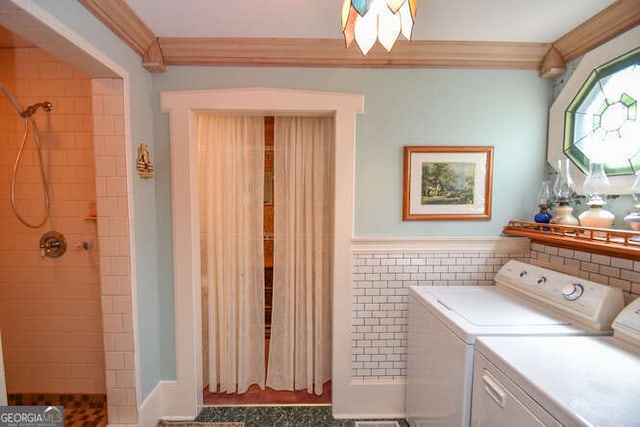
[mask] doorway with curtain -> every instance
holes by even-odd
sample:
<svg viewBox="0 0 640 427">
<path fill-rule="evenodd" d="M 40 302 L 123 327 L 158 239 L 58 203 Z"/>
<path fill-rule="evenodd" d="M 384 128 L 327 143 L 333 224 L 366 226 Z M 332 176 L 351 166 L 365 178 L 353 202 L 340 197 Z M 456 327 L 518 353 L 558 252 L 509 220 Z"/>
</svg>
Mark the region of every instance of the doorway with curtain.
<svg viewBox="0 0 640 427">
<path fill-rule="evenodd" d="M 334 163 L 333 159 L 334 121 L 332 117 L 274 117 L 227 115 L 200 113 L 197 118 L 199 148 L 203 335 L 204 404 L 309 403 L 329 403 L 331 370 L 331 249 L 333 222 Z"/>
</svg>

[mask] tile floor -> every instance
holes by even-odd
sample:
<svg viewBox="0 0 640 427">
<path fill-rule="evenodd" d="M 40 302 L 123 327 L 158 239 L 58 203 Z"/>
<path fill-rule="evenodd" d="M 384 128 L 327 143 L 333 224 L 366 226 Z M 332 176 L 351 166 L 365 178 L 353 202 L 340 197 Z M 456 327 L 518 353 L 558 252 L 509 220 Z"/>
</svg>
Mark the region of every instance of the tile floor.
<svg viewBox="0 0 640 427">
<path fill-rule="evenodd" d="M 107 407 L 105 395 L 83 395 L 61 394 L 13 394 L 9 393 L 7 397 L 9 406 L 64 406 L 64 427 L 105 427 L 107 424 Z"/>
<path fill-rule="evenodd" d="M 244 422 L 246 427 L 355 427 L 355 420 L 333 419 L 330 406 L 324 405 L 314 406 L 243 406 L 207 407 L 203 409 L 195 421 L 220 422 Z M 408 423 L 403 419 L 383 421 L 398 421 L 400 427 L 408 427 Z"/>
<path fill-rule="evenodd" d="M 269 405 L 273 406 L 282 405 L 308 405 L 306 406 L 321 404 L 329 405 L 331 402 L 331 380 L 323 384 L 323 393 L 320 395 L 309 393 L 305 390 L 293 391 L 278 391 L 267 387 L 263 390 L 256 385 L 250 386 L 247 392 L 241 394 L 231 393 L 231 394 L 220 392 L 213 393 L 205 389 L 203 393 L 203 402 L 205 406 L 254 406 Z"/>
<path fill-rule="evenodd" d="M 64 408 L 64 427 L 107 427 L 107 412 L 106 408 L 82 409 L 75 408 L 71 409 Z"/>
</svg>

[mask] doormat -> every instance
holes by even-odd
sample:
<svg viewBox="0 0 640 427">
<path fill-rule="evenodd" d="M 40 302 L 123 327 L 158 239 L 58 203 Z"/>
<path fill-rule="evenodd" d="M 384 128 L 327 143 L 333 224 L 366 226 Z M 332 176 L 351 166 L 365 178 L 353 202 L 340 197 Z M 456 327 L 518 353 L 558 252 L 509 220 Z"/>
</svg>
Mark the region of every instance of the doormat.
<svg viewBox="0 0 640 427">
<path fill-rule="evenodd" d="M 157 427 L 169 427 L 173 426 L 188 427 L 244 427 L 244 422 L 206 422 L 184 421 L 160 421 L 157 425 Z"/>
</svg>

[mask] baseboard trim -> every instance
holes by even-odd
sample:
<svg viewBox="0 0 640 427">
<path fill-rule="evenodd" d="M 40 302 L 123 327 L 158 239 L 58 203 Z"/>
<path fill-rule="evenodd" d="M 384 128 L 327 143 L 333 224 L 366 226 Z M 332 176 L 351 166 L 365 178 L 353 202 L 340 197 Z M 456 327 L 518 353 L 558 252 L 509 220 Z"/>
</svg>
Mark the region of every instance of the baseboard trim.
<svg viewBox="0 0 640 427">
<path fill-rule="evenodd" d="M 334 395 L 332 405 L 333 416 L 337 419 L 372 419 L 377 418 L 392 419 L 405 417 L 404 399 L 406 380 L 397 380 L 395 381 L 352 381 L 348 386 L 345 395 Z M 193 417 L 173 416 L 167 412 L 168 407 L 164 403 L 165 397 L 177 386 L 176 381 L 160 381 L 144 400 L 139 409 L 140 427 L 155 427 L 160 419 L 168 419 L 176 421 L 192 420 Z"/>
<path fill-rule="evenodd" d="M 160 381 L 147 396 L 139 407 L 139 425 L 142 427 L 155 426 L 159 420 L 163 418 L 164 414 L 163 399 L 165 390 L 164 389 L 170 381 Z"/>
<path fill-rule="evenodd" d="M 332 410 L 334 418 L 339 419 L 396 419 L 405 417 L 405 380 L 396 380 L 394 381 L 352 381 L 346 388 L 344 395 L 333 396 Z"/>
</svg>

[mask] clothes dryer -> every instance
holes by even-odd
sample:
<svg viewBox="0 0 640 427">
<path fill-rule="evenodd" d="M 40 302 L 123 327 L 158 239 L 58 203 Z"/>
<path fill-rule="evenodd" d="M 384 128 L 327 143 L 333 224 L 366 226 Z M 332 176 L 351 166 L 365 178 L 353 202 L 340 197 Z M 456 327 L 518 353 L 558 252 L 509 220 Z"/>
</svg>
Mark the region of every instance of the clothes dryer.
<svg viewBox="0 0 640 427">
<path fill-rule="evenodd" d="M 637 299 L 623 310 L 613 323 L 614 335 L 606 337 L 587 336 L 571 337 L 548 336 L 484 337 L 478 339 L 475 351 L 475 363 L 472 400 L 472 425 L 477 427 L 484 426 L 501 427 L 524 426 L 597 426 L 628 427 L 640 425 L 640 325 L 640 299 Z"/>
</svg>

